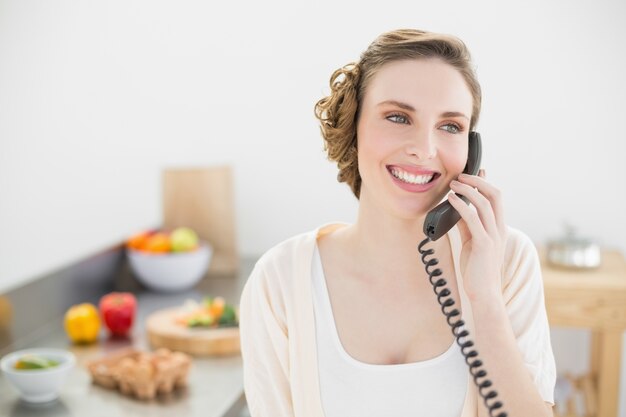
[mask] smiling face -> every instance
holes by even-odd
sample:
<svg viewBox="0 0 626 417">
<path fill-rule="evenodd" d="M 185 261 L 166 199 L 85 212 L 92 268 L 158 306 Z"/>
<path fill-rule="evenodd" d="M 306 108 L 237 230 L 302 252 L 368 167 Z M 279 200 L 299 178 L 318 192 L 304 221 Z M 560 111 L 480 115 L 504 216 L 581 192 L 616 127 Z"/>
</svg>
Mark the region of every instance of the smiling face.
<svg viewBox="0 0 626 417">
<path fill-rule="evenodd" d="M 422 216 L 439 202 L 449 190 L 449 183 L 463 171 L 467 160 L 469 127 L 472 114 L 472 95 L 463 77 L 456 69 L 438 58 L 393 61 L 383 65 L 370 81 L 362 101 L 357 125 L 358 159 L 359 172 L 362 179 L 360 204 L 374 204 L 380 209 L 404 219 L 414 219 Z"/>
</svg>

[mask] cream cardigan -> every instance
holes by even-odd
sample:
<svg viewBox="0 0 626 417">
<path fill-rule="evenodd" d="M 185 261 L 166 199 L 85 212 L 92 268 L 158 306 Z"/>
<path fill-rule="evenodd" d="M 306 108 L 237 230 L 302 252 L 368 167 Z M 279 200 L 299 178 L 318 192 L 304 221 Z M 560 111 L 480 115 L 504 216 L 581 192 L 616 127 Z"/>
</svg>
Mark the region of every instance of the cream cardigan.
<svg viewBox="0 0 626 417">
<path fill-rule="evenodd" d="M 317 237 L 344 225 L 335 223 L 293 237 L 273 247 L 259 259 L 243 290 L 240 303 L 240 326 L 246 400 L 252 417 L 308 416 L 323 417 L 319 386 L 311 280 L 311 264 Z M 503 293 L 509 318 L 525 363 L 541 395 L 546 402 L 554 403 L 553 397 L 556 372 L 544 302 L 541 272 L 536 250 L 531 240 L 519 230 L 509 227 L 503 269 Z M 465 322 L 471 338 L 473 327 L 471 307 L 463 288 L 459 265 L 461 242 L 457 226 L 448 232 Z M 468 371 L 468 388 L 461 417 L 488 416 Z"/>
</svg>

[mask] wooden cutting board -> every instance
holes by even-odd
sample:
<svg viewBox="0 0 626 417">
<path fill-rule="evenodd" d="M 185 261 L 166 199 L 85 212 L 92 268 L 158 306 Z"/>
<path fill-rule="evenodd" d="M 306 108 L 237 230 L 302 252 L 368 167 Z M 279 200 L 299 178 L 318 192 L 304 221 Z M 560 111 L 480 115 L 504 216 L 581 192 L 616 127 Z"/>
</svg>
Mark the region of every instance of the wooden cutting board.
<svg viewBox="0 0 626 417">
<path fill-rule="evenodd" d="M 235 229 L 233 171 L 231 166 L 213 166 L 209 167 L 185 168 L 171 168 L 164 170 L 162 178 L 162 187 L 163 227 L 170 230 L 182 226 L 189 227 L 196 231 L 201 239 L 210 243 L 214 250 L 208 271 L 208 275 L 231 275 L 237 272 L 239 265 Z"/>
<path fill-rule="evenodd" d="M 158 310 L 147 317 L 146 327 L 150 344 L 154 348 L 162 347 L 191 354 L 197 356 L 222 356 L 239 354 L 240 350 L 239 327 L 209 328 L 188 328 L 176 323 L 174 318 L 180 313 L 180 307 Z"/>
</svg>

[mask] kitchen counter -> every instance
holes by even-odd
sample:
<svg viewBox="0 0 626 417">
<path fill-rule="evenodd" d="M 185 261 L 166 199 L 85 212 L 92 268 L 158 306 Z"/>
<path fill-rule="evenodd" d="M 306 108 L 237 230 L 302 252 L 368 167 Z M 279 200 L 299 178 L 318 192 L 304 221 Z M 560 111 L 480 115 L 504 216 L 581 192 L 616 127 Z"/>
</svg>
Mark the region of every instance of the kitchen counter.
<svg viewBox="0 0 626 417">
<path fill-rule="evenodd" d="M 34 347 L 48 347 L 68 349 L 77 356 L 77 364 L 70 374 L 56 401 L 42 405 L 31 405 L 20 400 L 17 393 L 4 376 L 0 374 L 0 416 L 19 417 L 45 416 L 66 417 L 100 416 L 105 417 L 175 417 L 214 417 L 246 415 L 243 388 L 242 360 L 240 355 L 225 357 L 194 357 L 188 380 L 188 387 L 167 397 L 149 401 L 141 401 L 93 384 L 85 363 L 121 348 L 132 346 L 144 350 L 150 350 L 143 326 L 148 315 L 159 309 L 181 305 L 188 297 L 198 301 L 205 295 L 221 295 L 230 303 L 238 303 L 241 290 L 254 265 L 255 259 L 243 259 L 237 276 L 204 278 L 193 290 L 176 294 L 159 294 L 143 290 L 137 292 L 138 310 L 132 334 L 127 340 L 107 339 L 106 330 L 102 331 L 99 343 L 87 346 L 74 346 L 68 340 L 63 329 L 62 317 L 52 320 L 45 330 L 30 338 L 27 344 L 13 347 L 19 349 Z M 46 300 L 31 300 L 33 306 Z"/>
</svg>

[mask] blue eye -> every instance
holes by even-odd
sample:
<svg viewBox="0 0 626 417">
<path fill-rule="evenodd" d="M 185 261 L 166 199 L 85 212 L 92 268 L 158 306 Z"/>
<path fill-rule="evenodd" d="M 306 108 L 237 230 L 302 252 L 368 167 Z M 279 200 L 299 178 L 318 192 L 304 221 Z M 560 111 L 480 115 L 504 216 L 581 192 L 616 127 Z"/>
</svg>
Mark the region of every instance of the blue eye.
<svg viewBox="0 0 626 417">
<path fill-rule="evenodd" d="M 442 127 L 444 128 L 449 127 L 453 129 L 443 129 L 450 133 L 457 134 L 455 133 L 460 133 L 462 130 L 463 129 L 459 126 L 455 124 L 450 123 L 443 126 Z"/>
<path fill-rule="evenodd" d="M 387 116 L 386 119 L 389 120 L 394 123 L 403 124 L 409 124 L 408 118 L 404 115 L 400 114 L 394 114 Z"/>
</svg>

